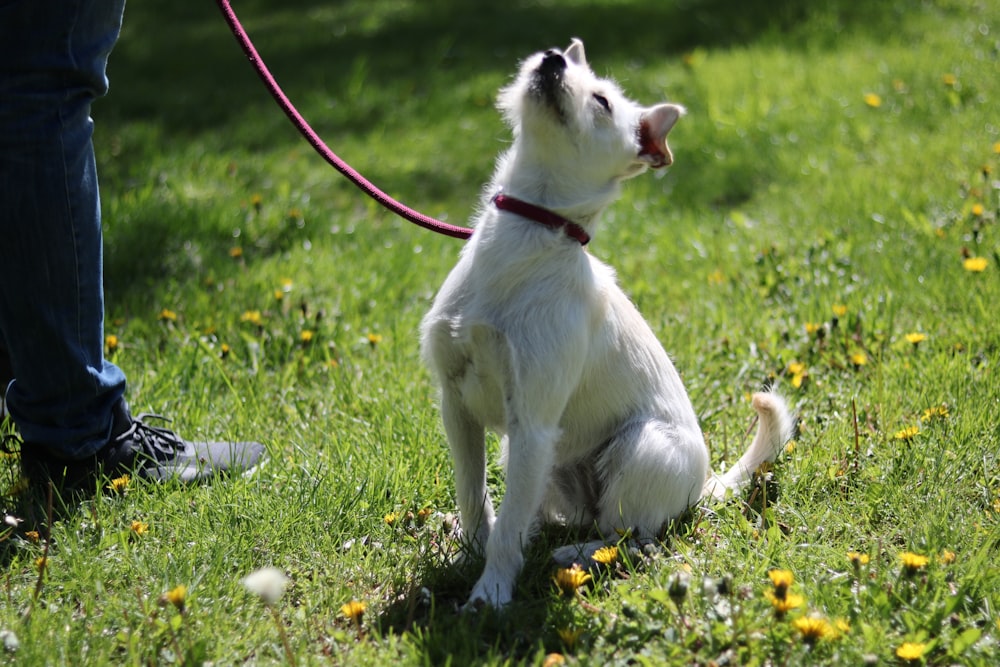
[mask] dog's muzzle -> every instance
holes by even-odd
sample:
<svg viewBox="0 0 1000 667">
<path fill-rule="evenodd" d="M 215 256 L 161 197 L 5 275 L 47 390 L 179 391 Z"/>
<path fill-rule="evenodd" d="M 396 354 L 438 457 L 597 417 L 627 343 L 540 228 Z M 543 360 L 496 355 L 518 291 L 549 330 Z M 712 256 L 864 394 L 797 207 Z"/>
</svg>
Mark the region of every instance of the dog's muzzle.
<svg viewBox="0 0 1000 667">
<path fill-rule="evenodd" d="M 557 50 L 551 49 L 544 52 L 542 59 L 535 70 L 532 90 L 545 104 L 555 112 L 561 122 L 565 115 L 561 102 L 564 86 L 564 76 L 567 66 L 566 58 Z"/>
</svg>

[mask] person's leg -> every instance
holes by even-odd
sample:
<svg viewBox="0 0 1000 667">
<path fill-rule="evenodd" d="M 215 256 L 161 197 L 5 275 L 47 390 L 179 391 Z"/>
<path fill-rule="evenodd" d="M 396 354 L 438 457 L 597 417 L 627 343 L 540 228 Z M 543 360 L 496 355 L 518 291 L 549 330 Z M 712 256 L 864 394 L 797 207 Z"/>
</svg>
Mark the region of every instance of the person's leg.
<svg viewBox="0 0 1000 667">
<path fill-rule="evenodd" d="M 119 32 L 125 0 L 16 0 L 0 4 L 0 273 L 0 346 L 8 349 L 14 380 L 6 394 L 7 406 L 25 442 L 65 459 L 79 459 L 95 454 L 111 437 L 112 411 L 125 392 L 125 375 L 104 358 L 101 218 L 90 114 L 91 101 L 107 92 L 106 61 Z"/>
</svg>

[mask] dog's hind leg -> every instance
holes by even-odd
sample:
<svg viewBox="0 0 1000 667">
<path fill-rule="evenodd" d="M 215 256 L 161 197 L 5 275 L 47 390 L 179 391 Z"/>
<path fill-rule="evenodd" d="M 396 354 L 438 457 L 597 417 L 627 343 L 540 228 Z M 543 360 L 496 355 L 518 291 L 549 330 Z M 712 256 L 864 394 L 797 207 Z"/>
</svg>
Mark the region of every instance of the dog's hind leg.
<svg viewBox="0 0 1000 667">
<path fill-rule="evenodd" d="M 700 498 L 702 486 L 709 470 L 708 452 L 699 430 L 658 420 L 628 423 L 609 443 L 600 456 L 597 468 L 604 475 L 602 496 L 599 507 L 599 529 L 603 535 L 614 535 L 616 531 L 634 531 L 634 536 L 640 539 L 656 537 L 666 522 L 681 515 Z"/>
</svg>

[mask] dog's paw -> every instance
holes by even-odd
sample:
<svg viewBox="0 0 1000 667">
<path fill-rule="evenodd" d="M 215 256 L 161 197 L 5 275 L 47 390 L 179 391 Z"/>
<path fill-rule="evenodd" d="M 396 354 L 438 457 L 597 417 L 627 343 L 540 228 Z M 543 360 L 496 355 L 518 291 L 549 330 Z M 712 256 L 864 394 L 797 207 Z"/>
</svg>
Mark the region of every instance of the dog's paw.
<svg viewBox="0 0 1000 667">
<path fill-rule="evenodd" d="M 505 578 L 499 577 L 486 572 L 481 577 L 474 587 L 468 601 L 462 608 L 464 612 L 477 611 L 485 607 L 499 609 L 509 604 L 512 598 L 513 583 Z"/>
</svg>

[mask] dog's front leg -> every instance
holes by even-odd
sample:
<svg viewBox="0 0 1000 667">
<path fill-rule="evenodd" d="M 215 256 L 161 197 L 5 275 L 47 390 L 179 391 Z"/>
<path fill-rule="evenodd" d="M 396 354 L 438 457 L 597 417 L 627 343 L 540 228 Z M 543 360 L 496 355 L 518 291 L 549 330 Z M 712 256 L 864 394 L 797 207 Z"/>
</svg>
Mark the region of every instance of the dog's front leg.
<svg viewBox="0 0 1000 667">
<path fill-rule="evenodd" d="M 474 607 L 484 603 L 494 607 L 504 606 L 511 600 L 515 580 L 523 565 L 522 551 L 529 540 L 542 502 L 552 463 L 554 446 L 558 435 L 558 427 L 526 423 L 515 417 L 508 422 L 508 440 L 506 488 L 499 515 L 487 542 L 485 569 L 470 595 L 469 606 Z"/>
</svg>

